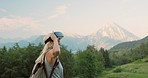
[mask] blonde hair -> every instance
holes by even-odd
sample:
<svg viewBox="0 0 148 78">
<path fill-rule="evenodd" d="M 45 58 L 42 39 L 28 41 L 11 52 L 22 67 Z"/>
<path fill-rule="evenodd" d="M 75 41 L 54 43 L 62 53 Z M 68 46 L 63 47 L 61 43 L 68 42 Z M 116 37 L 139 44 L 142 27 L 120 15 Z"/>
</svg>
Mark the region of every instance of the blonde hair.
<svg viewBox="0 0 148 78">
<path fill-rule="evenodd" d="M 53 48 L 53 42 L 47 42 L 44 47 L 41 53 L 43 53 L 48 52 L 46 51 Z"/>
<path fill-rule="evenodd" d="M 40 62 L 43 63 L 44 57 L 44 56 L 48 50 L 52 49 L 53 47 L 53 42 L 52 41 L 48 41 L 43 48 L 43 50 L 42 50 L 40 55 L 36 60 L 35 62 L 38 63 Z M 50 36 L 50 34 L 49 34 L 45 36 L 43 40 L 45 42 Z"/>
<path fill-rule="evenodd" d="M 53 47 L 53 41 L 48 41 L 45 45 L 41 53 L 43 53 L 47 52 L 48 49 L 52 49 Z M 51 33 L 47 35 L 43 38 L 44 43 L 51 35 Z"/>
</svg>

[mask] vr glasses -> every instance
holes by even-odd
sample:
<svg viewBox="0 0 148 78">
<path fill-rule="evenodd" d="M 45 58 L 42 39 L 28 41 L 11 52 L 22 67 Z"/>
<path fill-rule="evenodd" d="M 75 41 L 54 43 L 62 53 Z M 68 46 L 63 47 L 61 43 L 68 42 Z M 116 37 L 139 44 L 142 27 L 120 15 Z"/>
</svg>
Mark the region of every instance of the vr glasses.
<svg viewBox="0 0 148 78">
<path fill-rule="evenodd" d="M 64 35 L 60 32 L 54 32 L 54 33 L 58 39 L 59 37 L 60 39 L 64 37 Z"/>
</svg>

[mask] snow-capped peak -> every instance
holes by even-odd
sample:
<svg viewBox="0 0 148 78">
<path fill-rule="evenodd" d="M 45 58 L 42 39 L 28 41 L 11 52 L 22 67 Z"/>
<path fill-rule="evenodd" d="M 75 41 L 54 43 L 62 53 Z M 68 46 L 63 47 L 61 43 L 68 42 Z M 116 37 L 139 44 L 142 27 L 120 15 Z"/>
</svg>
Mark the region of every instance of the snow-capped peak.
<svg viewBox="0 0 148 78">
<path fill-rule="evenodd" d="M 109 24 L 104 25 L 104 27 L 98 30 L 97 34 L 96 32 L 97 36 L 99 33 L 99 36 L 106 37 L 117 40 L 130 41 L 137 39 L 138 37 L 129 32 L 118 25 L 119 24 L 114 23 L 111 23 Z"/>
<path fill-rule="evenodd" d="M 120 27 L 119 25 L 114 22 L 110 23 L 108 23 L 104 25 L 104 28 L 115 27 L 117 28 Z"/>
</svg>

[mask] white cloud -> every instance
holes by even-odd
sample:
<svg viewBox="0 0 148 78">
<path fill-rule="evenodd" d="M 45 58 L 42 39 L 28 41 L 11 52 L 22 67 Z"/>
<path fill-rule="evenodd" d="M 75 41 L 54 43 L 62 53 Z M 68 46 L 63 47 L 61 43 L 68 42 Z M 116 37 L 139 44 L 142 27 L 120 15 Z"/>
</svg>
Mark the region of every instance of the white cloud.
<svg viewBox="0 0 148 78">
<path fill-rule="evenodd" d="M 55 11 L 57 13 L 55 14 L 63 15 L 61 14 L 66 14 L 68 7 L 65 5 L 61 5 L 63 6 L 58 6 Z"/>
<path fill-rule="evenodd" d="M 56 8 L 53 15 L 49 16 L 48 19 L 50 20 L 58 17 L 67 13 L 68 7 L 69 6 L 63 5 L 57 7 Z"/>
<path fill-rule="evenodd" d="M 9 37 L 11 38 L 22 37 L 24 38 L 32 36 L 32 35 L 43 34 L 42 32 L 47 30 L 46 27 L 43 27 L 40 22 L 37 21 L 32 18 L 28 17 L 14 17 L 16 18 L 12 17 L 14 18 L 0 18 L 0 36 L 3 37 Z"/>
<path fill-rule="evenodd" d="M 33 18 L 25 17 L 17 17 L 15 18 L 0 18 L 0 30 L 2 31 L 6 31 L 15 30 L 19 28 L 28 29 L 30 29 L 31 27 L 31 29 L 36 27 L 39 26 L 38 22 L 32 19 Z"/>
<path fill-rule="evenodd" d="M 1 13 L 7 12 L 7 10 L 2 8 L 0 8 L 0 13 L 3 12 Z"/>
</svg>

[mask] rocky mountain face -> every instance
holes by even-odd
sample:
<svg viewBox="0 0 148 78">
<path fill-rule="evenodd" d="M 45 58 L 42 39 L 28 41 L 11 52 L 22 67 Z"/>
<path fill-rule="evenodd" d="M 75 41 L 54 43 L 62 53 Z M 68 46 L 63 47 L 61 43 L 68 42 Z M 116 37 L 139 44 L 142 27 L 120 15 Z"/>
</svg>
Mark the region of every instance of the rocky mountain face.
<svg viewBox="0 0 148 78">
<path fill-rule="evenodd" d="M 107 24 L 102 28 L 97 31 L 97 32 L 92 34 L 87 37 L 91 39 L 89 39 L 90 44 L 94 44 L 97 48 L 103 47 L 104 48 L 109 49 L 115 45 L 121 42 L 130 41 L 136 40 L 139 39 L 139 38 L 130 32 L 121 27 L 115 23 L 111 23 L 113 24 Z"/>
<path fill-rule="evenodd" d="M 106 49 L 109 49 L 115 45 L 119 43 L 127 41 L 131 41 L 139 39 L 138 37 L 121 27 L 115 23 L 111 23 L 113 24 L 107 24 L 100 29 L 95 33 L 93 33 L 89 35 L 85 36 L 81 36 L 76 34 L 69 34 L 71 35 L 64 33 L 65 37 L 61 40 L 61 44 L 67 46 L 67 49 L 74 51 L 80 50 L 84 50 L 89 45 L 96 45 L 94 46 L 98 49 L 102 47 Z M 32 38 L 31 37 L 29 42 L 29 38 L 25 40 L 24 39 L 23 42 L 24 42 L 28 44 L 30 43 L 28 42 L 33 43 L 36 45 L 41 42 L 42 43 L 43 43 L 43 39 L 44 35 L 39 35 L 41 36 L 36 36 Z M 8 45 L 6 45 L 3 42 L 0 47 L 5 45 L 7 48 Z M 19 45 L 21 46 L 25 43 L 21 44 Z M 20 41 L 17 43 L 22 42 L 22 41 L 21 41 Z"/>
<path fill-rule="evenodd" d="M 122 42 L 131 41 L 139 39 L 139 38 L 130 32 L 121 27 L 115 23 L 111 23 L 113 24 L 107 24 L 100 29 L 95 33 L 89 34 L 91 35 L 83 36 L 78 35 L 74 34 L 72 35 L 68 35 L 64 34 L 67 35 L 63 38 L 62 43 L 62 44 L 66 45 L 68 49 L 75 50 L 80 50 L 78 49 L 82 50 L 86 48 L 88 44 L 89 45 L 96 45 L 94 46 L 98 49 L 102 47 L 106 49 L 110 49 L 111 48 L 115 45 Z"/>
</svg>

